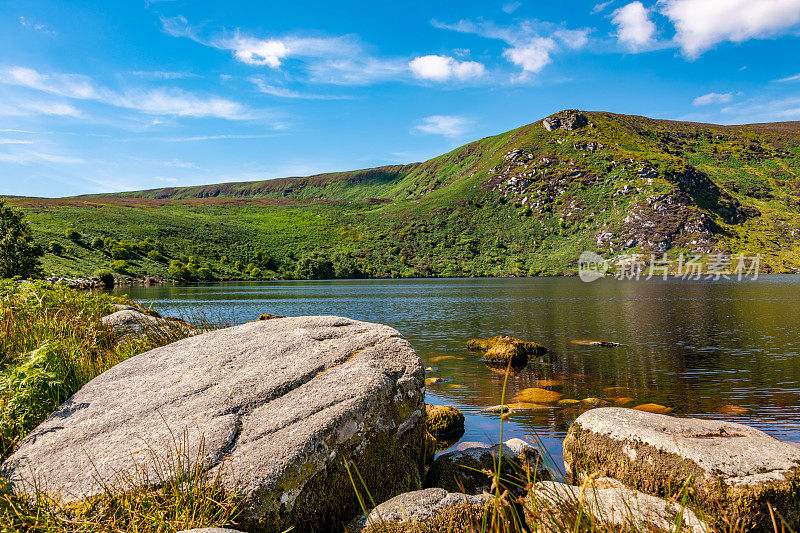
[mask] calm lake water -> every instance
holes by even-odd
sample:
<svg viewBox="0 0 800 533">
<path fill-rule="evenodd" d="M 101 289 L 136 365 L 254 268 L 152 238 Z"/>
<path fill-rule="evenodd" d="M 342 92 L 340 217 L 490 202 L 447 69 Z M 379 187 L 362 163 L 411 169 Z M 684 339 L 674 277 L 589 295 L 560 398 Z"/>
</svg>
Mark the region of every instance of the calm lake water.
<svg viewBox="0 0 800 533">
<path fill-rule="evenodd" d="M 607 279 L 585 284 L 576 278 L 296 281 L 185 286 L 133 287 L 118 290 L 166 315 L 181 316 L 195 308 L 235 323 L 250 321 L 265 313 L 290 316 L 331 314 L 395 326 L 412 344 L 426 365 L 434 368 L 426 377 L 443 377 L 447 382 L 427 387 L 427 403 L 452 404 L 467 415 L 465 441 L 499 441 L 500 415 L 480 413 L 480 409 L 501 403 L 503 376 L 481 363 L 479 355 L 464 348 L 470 338 L 507 334 L 544 344 L 551 352 L 547 357 L 531 360 L 523 370 L 509 378 L 507 397 L 512 397 L 522 389 L 545 385 L 571 399 L 632 397 L 629 407 L 651 402 L 672 408 L 675 415 L 733 420 L 759 428 L 783 440 L 800 441 L 800 276 L 765 276 L 756 281 L 691 282 L 678 280 L 622 281 Z M 584 403 L 544 410 L 515 412 L 503 426 L 504 437 L 539 438 L 560 465 L 562 440 L 570 423 L 590 406 Z M 625 343 L 623 347 L 609 348 L 576 344 L 572 340 L 601 339 Z"/>
</svg>

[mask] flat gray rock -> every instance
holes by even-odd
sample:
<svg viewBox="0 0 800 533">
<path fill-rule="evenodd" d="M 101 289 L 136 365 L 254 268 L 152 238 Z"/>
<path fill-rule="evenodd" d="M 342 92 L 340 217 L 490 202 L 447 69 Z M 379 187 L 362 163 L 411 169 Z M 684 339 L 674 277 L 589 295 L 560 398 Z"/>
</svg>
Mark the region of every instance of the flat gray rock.
<svg viewBox="0 0 800 533">
<path fill-rule="evenodd" d="M 393 328 L 339 317 L 319 316 L 258 321 L 195 336 L 139 355 L 117 365 L 88 383 L 21 442 L 17 450 L 3 463 L 2 472 L 16 492 L 33 494 L 34 480 L 45 492 L 60 495 L 65 503 L 102 493 L 102 482 L 111 483 L 137 469 L 152 474 L 154 454 L 162 459 L 175 451 L 176 439 L 186 453 L 196 455 L 201 446 L 211 474 L 221 473 L 225 486 L 242 494 L 246 508 L 241 518 L 245 530 L 282 531 L 293 525 L 297 531 L 323 531 L 349 521 L 360 509 L 344 463 L 347 459 L 361 473 L 373 497 L 383 499 L 419 487 L 424 458 L 424 377 L 421 362 L 407 341 Z"/>
<path fill-rule="evenodd" d="M 404 493 L 380 504 L 367 515 L 363 515 L 352 522 L 347 531 L 357 531 L 365 526 L 381 524 L 383 522 L 393 522 L 430 521 L 447 509 L 454 506 L 463 504 L 477 506 L 483 504 L 489 500 L 489 495 L 468 495 L 460 493 L 452 493 L 440 488 L 430 488 L 421 490 Z"/>
<path fill-rule="evenodd" d="M 490 491 L 492 480 L 483 470 L 495 472 L 498 459 L 502 450 L 501 479 L 505 488 L 520 495 L 525 492 L 522 488 L 527 484 L 527 475 L 522 468 L 526 465 L 531 469 L 531 480 L 550 480 L 550 474 L 537 449 L 521 439 L 511 439 L 500 445 L 491 446 L 481 443 L 461 443 L 456 450 L 442 454 L 435 459 L 428 471 L 425 482 L 425 487 L 437 487 L 453 492 L 464 491 L 469 494 L 479 494 Z"/>
<path fill-rule="evenodd" d="M 671 502 L 624 487 L 602 488 L 589 484 L 583 488 L 549 481 L 543 481 L 535 484 L 526 501 L 528 521 L 531 527 L 546 524 L 551 521 L 556 524 L 560 523 L 558 513 L 564 509 L 574 509 L 577 505 L 586 513 L 591 515 L 595 522 L 621 527 L 624 531 L 674 531 L 678 515 L 682 518 L 681 531 L 689 533 L 704 533 L 708 531 L 707 526 L 699 520 L 693 511 L 675 502 Z"/>
<path fill-rule="evenodd" d="M 690 480 L 700 505 L 717 516 L 721 507 L 730 521 L 741 520 L 746 529 L 767 526 L 770 521 L 767 505 L 768 501 L 780 511 L 793 527 L 800 522 L 800 449 L 748 426 L 722 421 L 674 417 L 621 408 L 598 408 L 586 412 L 575 420 L 564 442 L 564 459 L 568 478 L 577 483 L 588 475 L 605 476 L 617 479 L 629 486 L 651 494 L 675 496 L 686 481 Z"/>
</svg>

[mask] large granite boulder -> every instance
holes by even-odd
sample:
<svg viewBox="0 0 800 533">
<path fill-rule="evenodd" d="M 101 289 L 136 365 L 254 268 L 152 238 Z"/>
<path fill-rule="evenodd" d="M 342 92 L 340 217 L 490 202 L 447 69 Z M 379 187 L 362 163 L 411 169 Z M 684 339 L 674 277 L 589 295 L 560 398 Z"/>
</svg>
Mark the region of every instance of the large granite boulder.
<svg viewBox="0 0 800 533">
<path fill-rule="evenodd" d="M 159 338 L 170 338 L 174 336 L 181 336 L 194 335 L 202 332 L 179 318 L 164 317 L 151 310 L 144 310 L 125 305 L 117 304 L 117 311 L 111 314 L 102 317 L 100 321 L 102 327 L 109 332 L 118 344 L 142 338 L 148 334 L 152 334 Z"/>
<path fill-rule="evenodd" d="M 609 488 L 600 488 L 591 484 L 582 487 L 547 481 L 535 483 L 526 500 L 525 513 L 527 522 L 532 531 L 542 530 L 557 531 L 564 529 L 577 530 L 577 525 L 573 523 L 579 514 L 585 517 L 584 528 L 589 524 L 615 526 L 611 530 L 630 531 L 680 531 L 688 533 L 704 533 L 709 530 L 706 525 L 700 521 L 693 511 L 679 504 L 621 486 Z M 680 527 L 676 527 L 678 523 L 680 517 Z M 576 512 L 579 508 L 582 512 Z"/>
<path fill-rule="evenodd" d="M 377 506 L 367 515 L 363 515 L 353 520 L 347 527 L 347 533 L 353 533 L 362 531 L 384 533 L 397 531 L 430 532 L 446 531 L 461 532 L 474 531 L 480 522 L 479 518 L 484 511 L 484 507 L 490 498 L 488 495 L 468 495 L 461 493 L 452 493 L 440 488 L 429 488 L 401 494 Z"/>
<path fill-rule="evenodd" d="M 33 495 L 35 485 L 69 503 L 102 493 L 104 485 L 137 469 L 153 476 L 153 454 L 161 458 L 175 450 L 175 440 L 185 435 L 182 449 L 195 452 L 200 448 L 212 474 L 220 473 L 226 488 L 238 491 L 244 501 L 243 528 L 264 531 L 329 531 L 350 520 L 360 509 L 344 461 L 357 468 L 373 497 L 380 500 L 420 487 L 425 447 L 424 377 L 422 364 L 409 343 L 390 327 L 331 316 L 317 316 L 257 321 L 192 337 L 133 357 L 90 381 L 20 443 L 1 469 L 14 491 Z"/>
<path fill-rule="evenodd" d="M 577 483 L 590 475 L 613 477 L 631 487 L 650 494 L 667 497 L 679 496 L 684 487 L 690 487 L 696 504 L 710 517 L 739 523 L 745 531 L 772 530 L 768 503 L 794 527 L 800 524 L 800 449 L 748 426 L 728 422 L 674 417 L 621 408 L 597 408 L 582 414 L 571 426 L 564 442 L 564 459 L 568 478 Z"/>
<path fill-rule="evenodd" d="M 460 444 L 456 450 L 442 454 L 434 460 L 426 476 L 425 486 L 442 488 L 451 492 L 465 492 L 469 494 L 480 494 L 484 492 L 491 492 L 492 478 L 487 472 L 495 472 L 498 459 L 501 466 L 501 483 L 503 487 L 521 496 L 528 481 L 528 473 L 524 471 L 526 467 L 530 469 L 530 477 L 531 481 L 550 480 L 550 474 L 538 450 L 528 443 L 520 439 L 511 439 L 501 444 L 492 446 L 483 443 L 473 442 Z"/>
</svg>

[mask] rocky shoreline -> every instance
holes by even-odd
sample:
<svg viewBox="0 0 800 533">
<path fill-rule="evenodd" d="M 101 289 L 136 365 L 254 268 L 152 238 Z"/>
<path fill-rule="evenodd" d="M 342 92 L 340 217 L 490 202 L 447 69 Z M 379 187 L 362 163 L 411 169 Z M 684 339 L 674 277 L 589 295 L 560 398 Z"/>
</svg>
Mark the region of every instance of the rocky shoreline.
<svg viewBox="0 0 800 533">
<path fill-rule="evenodd" d="M 534 445 L 516 438 L 497 445 L 467 442 L 437 456 L 435 452 L 463 434 L 464 416 L 453 407 L 425 405 L 425 369 L 411 345 L 392 327 L 333 316 L 277 317 L 265 314 L 264 319 L 216 331 L 195 331 L 187 338 L 126 359 L 86 384 L 26 437 L 2 465 L 1 473 L 13 491 L 36 498 L 42 491 L 72 506 L 94 499 L 119 478 L 157 479 L 156 465 L 175 452 L 175 435 L 183 435 L 180 450 L 197 450 L 191 459 L 216 476 L 243 501 L 237 528 L 250 532 L 315 531 L 386 531 L 439 531 L 455 523 L 463 531 L 486 515 L 516 513 L 524 519 L 518 530 L 557 531 L 576 506 L 598 523 L 624 530 L 664 531 L 676 526 L 691 532 L 718 531 L 731 521 L 748 531 L 772 531 L 772 518 L 778 514 L 791 528 L 800 524 L 800 449 L 742 424 L 666 416 L 618 407 L 590 409 L 573 421 L 564 443 L 565 480 Z M 168 319 L 133 306 L 120 306 L 102 322 L 124 342 Z M 547 351 L 541 346 L 508 336 L 474 341 L 473 348 L 495 352 L 506 361 Z"/>
</svg>

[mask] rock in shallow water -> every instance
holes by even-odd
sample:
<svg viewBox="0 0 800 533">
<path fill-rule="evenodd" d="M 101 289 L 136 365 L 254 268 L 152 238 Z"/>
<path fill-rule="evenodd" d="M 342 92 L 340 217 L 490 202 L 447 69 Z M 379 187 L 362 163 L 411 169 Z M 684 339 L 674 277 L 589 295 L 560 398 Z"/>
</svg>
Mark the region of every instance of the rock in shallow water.
<svg viewBox="0 0 800 533">
<path fill-rule="evenodd" d="M 784 516 L 793 528 L 800 523 L 800 449 L 748 426 L 728 422 L 674 417 L 621 408 L 592 409 L 578 417 L 572 425 L 564 442 L 564 459 L 568 478 L 577 483 L 588 475 L 608 476 L 621 481 L 630 487 L 659 496 L 675 496 L 687 482 L 691 486 L 699 505 L 712 517 L 737 522 L 747 531 L 772 530 L 768 502 Z"/>
<path fill-rule="evenodd" d="M 221 470 L 226 487 L 238 490 L 246 504 L 241 520 L 246 529 L 280 532 L 293 525 L 296 531 L 326 531 L 349 520 L 360 510 L 343 461 L 351 459 L 378 500 L 420 487 L 424 453 L 423 372 L 421 362 L 407 341 L 395 330 L 387 326 L 328 316 L 288 318 L 254 322 L 185 339 L 139 355 L 117 365 L 88 383 L 28 436 L 1 468 L 15 491 L 32 494 L 35 479 L 44 491 L 61 496 L 64 502 L 80 500 L 103 492 L 99 481 L 112 482 L 121 474 L 152 468 L 152 452 L 162 457 L 170 452 L 173 436 L 188 432 L 187 449 L 195 451 L 204 439 L 205 455 L 213 474 Z"/>
</svg>

